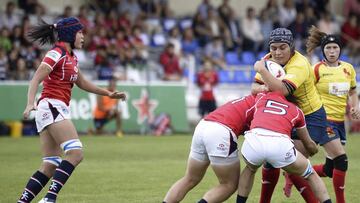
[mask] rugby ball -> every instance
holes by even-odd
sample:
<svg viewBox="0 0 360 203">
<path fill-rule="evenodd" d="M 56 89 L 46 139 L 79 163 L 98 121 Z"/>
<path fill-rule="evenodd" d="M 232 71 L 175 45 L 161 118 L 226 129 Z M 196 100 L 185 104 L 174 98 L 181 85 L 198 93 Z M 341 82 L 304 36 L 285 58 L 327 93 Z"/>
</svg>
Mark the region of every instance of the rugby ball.
<svg viewBox="0 0 360 203">
<path fill-rule="evenodd" d="M 265 60 L 265 66 L 270 73 L 276 78 L 279 80 L 285 79 L 284 78 L 286 73 L 285 72 L 282 66 L 278 64 L 273 61 L 269 60 Z"/>
</svg>

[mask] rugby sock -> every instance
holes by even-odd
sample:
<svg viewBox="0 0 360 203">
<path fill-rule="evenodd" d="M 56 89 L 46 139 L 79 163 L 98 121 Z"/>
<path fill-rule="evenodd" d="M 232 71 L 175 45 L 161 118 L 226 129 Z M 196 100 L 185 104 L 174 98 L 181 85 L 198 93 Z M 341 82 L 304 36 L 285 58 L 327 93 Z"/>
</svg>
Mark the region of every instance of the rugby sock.
<svg viewBox="0 0 360 203">
<path fill-rule="evenodd" d="M 280 173 L 280 169 L 272 168 L 267 168 L 263 167 L 262 170 L 262 184 L 260 202 L 263 203 L 270 203 L 272 195 L 279 178 Z"/>
<path fill-rule="evenodd" d="M 339 203 L 345 203 L 345 197 L 344 193 L 345 185 L 345 180 L 346 172 L 336 169 L 334 169 L 333 172 L 333 185 L 335 192 L 336 198 L 336 202 Z"/>
<path fill-rule="evenodd" d="M 32 201 L 34 197 L 38 194 L 47 183 L 49 180 L 49 179 L 46 175 L 39 171 L 36 171 L 29 180 L 19 200 L 18 199 L 18 203 L 27 203 Z"/>
<path fill-rule="evenodd" d="M 316 173 L 321 177 L 327 177 L 327 176 L 324 172 L 323 167 L 324 169 L 324 165 L 322 164 L 318 164 L 320 165 L 314 165 L 313 168 Z"/>
<path fill-rule="evenodd" d="M 311 188 L 307 181 L 303 178 L 299 176 L 295 175 L 289 174 L 289 177 L 297 189 L 300 193 L 304 200 L 308 203 L 318 203 L 318 201 L 315 195 L 311 189 Z"/>
<path fill-rule="evenodd" d="M 197 202 L 199 203 L 208 203 L 206 200 L 202 199 L 199 201 Z"/>
<path fill-rule="evenodd" d="M 245 203 L 246 202 L 248 197 L 244 197 L 239 195 L 237 195 L 237 198 L 236 203 Z"/>
<path fill-rule="evenodd" d="M 73 171 L 75 167 L 69 162 L 65 160 L 63 160 L 58 167 L 54 173 L 52 181 L 48 191 L 45 197 L 53 200 L 56 200 L 57 195 L 70 176 Z"/>
</svg>

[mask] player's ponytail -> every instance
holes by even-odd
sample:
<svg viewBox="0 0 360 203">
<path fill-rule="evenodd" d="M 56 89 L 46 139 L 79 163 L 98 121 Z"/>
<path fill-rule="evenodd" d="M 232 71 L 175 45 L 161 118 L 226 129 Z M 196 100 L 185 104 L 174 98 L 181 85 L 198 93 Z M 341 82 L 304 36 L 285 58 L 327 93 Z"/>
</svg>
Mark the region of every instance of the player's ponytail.
<svg viewBox="0 0 360 203">
<path fill-rule="evenodd" d="M 308 54 L 314 50 L 317 47 L 321 45 L 321 41 L 326 34 L 326 33 L 320 31 L 317 27 L 313 26 L 309 29 L 309 37 L 307 39 L 306 46 L 306 50 Z"/>
<path fill-rule="evenodd" d="M 41 18 L 41 23 L 40 21 L 39 25 L 35 26 L 28 32 L 28 36 L 32 42 L 37 41 L 41 44 L 39 45 L 50 44 L 54 44 L 56 40 L 55 33 L 56 24 L 48 24 L 44 21 Z"/>
</svg>

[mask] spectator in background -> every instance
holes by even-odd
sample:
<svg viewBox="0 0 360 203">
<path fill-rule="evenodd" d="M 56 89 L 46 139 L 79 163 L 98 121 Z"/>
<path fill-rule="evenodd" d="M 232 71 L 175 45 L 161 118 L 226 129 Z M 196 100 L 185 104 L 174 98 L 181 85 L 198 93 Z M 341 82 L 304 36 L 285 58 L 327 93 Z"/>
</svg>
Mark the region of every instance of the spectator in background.
<svg viewBox="0 0 360 203">
<path fill-rule="evenodd" d="M 8 74 L 8 58 L 7 58 L 5 50 L 1 47 L 0 48 L 0 80 L 5 80 L 9 78 L 7 78 Z"/>
<path fill-rule="evenodd" d="M 287 27 L 294 21 L 296 17 L 296 13 L 297 13 L 294 5 L 293 0 L 284 0 L 283 4 L 280 6 L 279 7 L 279 18 L 280 26 L 283 27 Z"/>
<path fill-rule="evenodd" d="M 265 8 L 264 9 L 269 12 L 269 17 L 270 19 L 273 23 L 274 28 L 278 27 L 280 26 L 279 17 L 279 10 L 278 1 L 276 0 L 268 0 L 268 1 Z"/>
<path fill-rule="evenodd" d="M 207 44 L 205 48 L 205 59 L 211 61 L 211 63 L 215 65 L 216 68 L 224 69 L 226 68 L 226 64 L 224 56 L 224 51 L 222 39 L 218 36 L 215 36 L 210 43 Z"/>
<path fill-rule="evenodd" d="M 227 47 L 227 50 L 234 50 L 242 46 L 242 34 L 240 26 L 240 23 L 234 11 L 231 9 L 229 14 L 227 18 L 228 18 L 227 21 L 224 21 L 227 27 L 228 33 L 229 31 L 230 38 L 232 41 L 232 47 L 228 46 L 230 45 L 225 46 Z"/>
<path fill-rule="evenodd" d="M 20 25 L 22 16 L 16 8 L 16 6 L 14 2 L 8 1 L 6 5 L 6 7 L 5 12 L 0 15 L 0 28 L 4 28 L 4 27 L 10 30 L 11 30 L 16 26 Z"/>
<path fill-rule="evenodd" d="M 201 69 L 197 75 L 197 79 L 196 77 L 197 84 L 201 90 L 201 94 L 198 107 L 198 111 L 201 117 L 203 117 L 213 111 L 217 108 L 216 101 L 213 91 L 214 87 L 218 84 L 218 75 L 216 71 L 215 71 L 211 62 L 207 60 L 203 63 L 202 71 Z"/>
<path fill-rule="evenodd" d="M 205 20 L 207 18 L 203 18 L 201 14 L 199 12 L 195 14 L 192 21 L 193 21 L 192 28 L 194 32 L 195 37 L 198 39 L 199 45 L 200 47 L 204 47 L 211 38 L 211 30 Z"/>
<path fill-rule="evenodd" d="M 270 14 L 268 9 L 265 8 L 260 11 L 260 15 L 259 20 L 261 28 L 261 32 L 264 38 L 264 40 L 262 50 L 267 50 L 268 46 L 268 45 L 270 34 L 274 27 L 274 24 L 272 20 L 271 19 Z M 262 55 L 261 57 L 263 57 Z"/>
<path fill-rule="evenodd" d="M 246 17 L 242 19 L 241 28 L 242 31 L 244 36 L 243 45 L 243 50 L 246 51 L 251 51 L 255 53 L 256 53 L 262 48 L 264 39 L 262 34 L 259 20 L 256 17 L 255 9 L 252 7 L 248 7 L 246 13 Z"/>
<path fill-rule="evenodd" d="M 141 9 L 139 5 L 136 0 L 122 0 L 118 5 L 117 9 L 118 13 L 122 13 L 127 12 L 129 13 L 131 22 L 133 22 L 138 15 L 140 15 L 141 11 Z"/>
<path fill-rule="evenodd" d="M 168 44 L 167 44 L 164 51 L 160 56 L 160 64 L 162 65 L 163 71 L 163 80 L 170 81 L 178 81 L 182 79 L 182 69 L 180 68 L 179 59 L 175 54 L 174 51 L 174 45 L 170 43 Z"/>
<path fill-rule="evenodd" d="M 234 12 L 234 9 L 230 6 L 229 2 L 231 1 L 229 0 L 223 0 L 221 5 L 219 6 L 217 10 L 219 15 L 223 22 L 227 23 L 230 19 L 230 15 Z"/>
<path fill-rule="evenodd" d="M 170 30 L 168 38 L 168 43 L 170 43 L 174 45 L 174 51 L 175 55 L 178 55 L 176 56 L 181 57 L 181 49 L 182 49 L 181 45 L 181 41 L 180 32 L 178 27 L 175 26 Z"/>
<path fill-rule="evenodd" d="M 10 40 L 10 31 L 7 29 L 9 28 L 3 27 L 0 32 L 1 32 L 0 35 L 0 47 L 3 48 L 5 52 L 9 52 L 12 48 L 12 44 Z"/>
<path fill-rule="evenodd" d="M 344 8 L 344 15 L 345 17 L 349 17 L 352 13 L 358 16 L 359 18 L 360 16 L 360 1 L 358 0 L 345 0 L 343 10 Z"/>
<path fill-rule="evenodd" d="M 317 26 L 321 32 L 323 32 L 327 34 L 338 34 L 340 30 L 340 26 L 337 23 L 337 22 L 332 19 L 331 13 L 327 12 L 324 12 L 321 16 L 321 17 L 318 22 L 318 26 Z"/>
<path fill-rule="evenodd" d="M 116 128 L 115 135 L 119 137 L 123 137 L 122 126 L 121 116 L 121 112 L 119 108 L 118 107 L 118 100 L 116 99 L 112 99 L 106 96 L 97 95 L 97 103 L 93 113 L 94 117 L 95 132 L 97 135 L 105 133 L 104 132 L 104 127 L 109 121 L 114 120 L 116 121 Z M 117 78 L 113 77 L 109 80 L 109 81 L 107 90 L 111 91 L 115 91 L 116 90 Z"/>
<path fill-rule="evenodd" d="M 25 60 L 21 58 L 19 58 L 17 59 L 16 68 L 16 73 L 14 79 L 17 80 L 29 80 L 29 73 L 27 69 Z"/>
<path fill-rule="evenodd" d="M 349 54 L 352 63 L 357 64 L 355 60 L 358 56 L 360 51 L 360 30 L 357 16 L 353 14 L 350 14 L 346 21 L 343 25 L 341 29 L 342 33 L 342 41 L 344 45 L 345 45 L 349 52 L 348 54 Z"/>
<path fill-rule="evenodd" d="M 197 9 L 197 13 L 199 13 L 203 19 L 207 19 L 208 15 L 208 11 L 211 9 L 214 9 L 214 7 L 211 3 L 210 0 L 203 0 L 201 4 L 199 5 Z"/>
<path fill-rule="evenodd" d="M 294 33 L 295 47 L 295 49 L 300 50 L 305 50 L 304 43 L 305 45 L 304 41 L 307 36 L 307 33 L 309 25 L 306 23 L 304 14 L 302 13 L 304 12 L 297 12 L 295 21 L 294 21 L 289 25 L 288 29 L 293 33 Z"/>
</svg>

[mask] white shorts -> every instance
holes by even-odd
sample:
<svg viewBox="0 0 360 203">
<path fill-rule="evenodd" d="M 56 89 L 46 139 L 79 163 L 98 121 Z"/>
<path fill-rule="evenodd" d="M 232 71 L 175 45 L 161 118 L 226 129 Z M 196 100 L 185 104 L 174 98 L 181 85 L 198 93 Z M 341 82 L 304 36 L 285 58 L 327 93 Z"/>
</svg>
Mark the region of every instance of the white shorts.
<svg viewBox="0 0 360 203">
<path fill-rule="evenodd" d="M 194 133 L 192 141 L 190 156 L 192 158 L 201 161 L 210 161 L 211 164 L 216 165 L 226 165 L 231 164 L 238 161 L 237 137 L 232 131 L 231 129 L 219 123 L 210 121 L 201 120 L 197 126 Z"/>
<path fill-rule="evenodd" d="M 244 158 L 250 163 L 254 165 L 258 166 L 266 162 L 270 163 L 273 167 L 277 168 L 281 168 L 291 164 L 296 161 L 297 154 L 293 143 L 291 139 L 286 135 L 271 131 L 263 129 L 254 129 L 245 133 L 245 139 L 241 149 L 241 152 Z"/>
<path fill-rule="evenodd" d="M 70 108 L 62 101 L 56 99 L 52 99 L 44 98 L 39 103 L 37 107 L 35 118 L 37 128 L 38 132 L 40 132 L 47 126 L 53 123 L 61 121 L 66 119 L 70 119 Z"/>
</svg>

